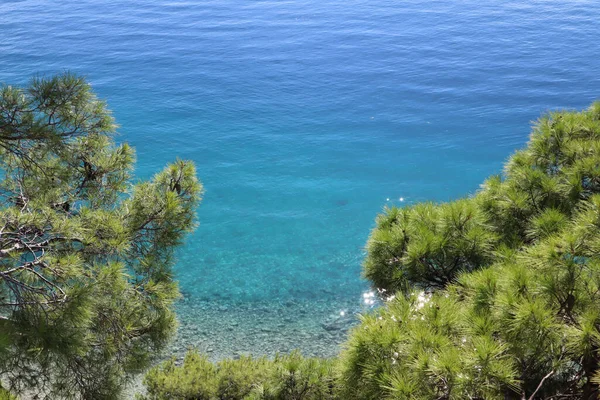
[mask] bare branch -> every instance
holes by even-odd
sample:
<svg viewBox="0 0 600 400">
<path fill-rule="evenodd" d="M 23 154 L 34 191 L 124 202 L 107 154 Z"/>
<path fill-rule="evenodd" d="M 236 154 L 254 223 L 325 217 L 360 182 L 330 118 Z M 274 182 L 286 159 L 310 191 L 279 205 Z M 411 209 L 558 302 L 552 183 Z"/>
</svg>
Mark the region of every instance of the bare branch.
<svg viewBox="0 0 600 400">
<path fill-rule="evenodd" d="M 554 369 L 547 374 L 547 375 L 543 377 L 538 386 L 531 396 L 530 395 L 529 400 L 534 400 L 537 393 L 541 388 L 547 379 L 554 375 L 555 373 Z"/>
</svg>

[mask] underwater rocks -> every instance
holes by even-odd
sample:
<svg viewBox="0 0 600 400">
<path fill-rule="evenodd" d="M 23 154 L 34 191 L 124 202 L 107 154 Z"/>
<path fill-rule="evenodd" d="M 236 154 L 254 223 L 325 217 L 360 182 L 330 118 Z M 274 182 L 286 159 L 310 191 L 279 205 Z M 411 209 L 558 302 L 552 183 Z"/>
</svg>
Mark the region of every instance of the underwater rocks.
<svg viewBox="0 0 600 400">
<path fill-rule="evenodd" d="M 355 301 L 302 301 L 290 300 L 279 303 L 258 302 L 254 303 L 226 304 L 187 297 L 187 301 L 178 303 L 176 310 L 180 324 L 176 338 L 167 353 L 180 359 L 190 347 L 196 348 L 214 360 L 232 357 L 237 358 L 244 354 L 273 356 L 278 353 L 287 353 L 297 348 L 306 356 L 332 357 L 339 352 L 339 345 L 344 341 L 346 332 L 358 322 L 355 314 L 366 311 Z"/>
</svg>

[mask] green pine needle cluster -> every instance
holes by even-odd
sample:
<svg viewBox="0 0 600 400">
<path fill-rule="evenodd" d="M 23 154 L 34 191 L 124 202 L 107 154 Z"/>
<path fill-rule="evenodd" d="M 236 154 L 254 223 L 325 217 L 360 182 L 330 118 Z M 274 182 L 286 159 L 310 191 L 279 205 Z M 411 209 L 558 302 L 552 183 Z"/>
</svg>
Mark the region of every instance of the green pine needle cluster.
<svg viewBox="0 0 600 400">
<path fill-rule="evenodd" d="M 114 142 L 115 123 L 103 102 L 97 99 L 83 78 L 68 73 L 48 79 L 34 79 L 27 88 L 5 86 L 0 89 L 0 290 L 0 383 L 15 393 L 27 390 L 49 398 L 115 399 L 131 375 L 147 368 L 157 351 L 162 348 L 177 326 L 172 306 L 179 293 L 172 275 L 175 249 L 195 226 L 195 212 L 202 189 L 191 161 L 176 161 L 146 182 L 133 182 L 132 175 L 135 158 L 132 147 Z"/>
<path fill-rule="evenodd" d="M 372 232 L 367 245 L 368 255 L 364 264 L 364 275 L 378 288 L 393 292 L 400 290 L 406 291 L 415 286 L 428 290 L 439 289 L 451 282 L 462 272 L 469 272 L 492 264 L 497 258 L 497 253 L 504 248 L 517 249 L 528 246 L 561 230 L 574 214 L 581 203 L 600 191 L 600 101 L 583 112 L 554 112 L 543 117 L 535 124 L 528 146 L 514 154 L 507 163 L 503 175 L 492 176 L 475 196 L 448 203 L 436 204 L 428 203 L 402 208 L 394 207 L 386 209 L 377 219 L 377 227 Z"/>
<path fill-rule="evenodd" d="M 364 274 L 379 288 L 400 292 L 375 314 L 366 316 L 350 336 L 340 362 L 345 399 L 594 399 L 598 397 L 600 377 L 600 170 L 600 102 L 581 112 L 554 112 L 540 119 L 535 126 L 528 147 L 514 154 L 508 162 L 503 175 L 490 178 L 474 197 L 445 204 L 422 204 L 402 209 L 392 208 L 379 217 L 369 240 Z"/>
<path fill-rule="evenodd" d="M 213 365 L 206 357 L 191 350 L 186 356 L 182 366 L 176 366 L 172 360 L 150 370 L 145 379 L 147 395 L 137 397 L 141 400 L 289 400 L 335 400 L 338 390 L 333 361 L 314 358 L 304 358 L 297 351 L 287 355 L 281 355 L 272 360 L 244 356 L 235 360 L 226 359 Z"/>
</svg>

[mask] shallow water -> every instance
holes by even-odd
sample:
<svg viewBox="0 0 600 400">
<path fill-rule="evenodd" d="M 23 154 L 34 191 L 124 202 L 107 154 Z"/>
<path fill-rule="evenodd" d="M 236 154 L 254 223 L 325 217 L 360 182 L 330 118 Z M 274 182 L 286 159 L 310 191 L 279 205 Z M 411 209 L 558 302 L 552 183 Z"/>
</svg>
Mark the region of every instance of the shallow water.
<svg viewBox="0 0 600 400">
<path fill-rule="evenodd" d="M 180 253 L 176 270 L 185 297 L 178 307 L 182 327 L 174 349 L 195 345 L 217 357 L 247 352 L 270 353 L 298 347 L 308 354 L 333 355 L 355 313 L 369 309 L 362 296 L 369 286 L 359 278 L 363 247 L 376 215 L 387 204 L 405 204 L 425 200 L 444 201 L 473 193 L 486 176 L 500 171 L 503 161 L 527 140 L 531 121 L 544 111 L 557 108 L 583 108 L 600 96 L 600 1 L 496 1 L 452 0 L 430 1 L 343 0 L 254 1 L 231 0 L 197 1 L 1 0 L 0 5 L 0 82 L 25 83 L 34 73 L 49 74 L 67 69 L 87 76 L 101 97 L 107 99 L 120 125 L 120 139 L 138 148 L 138 175 L 146 178 L 176 157 L 194 159 L 207 192 L 198 213 L 201 225 Z"/>
</svg>

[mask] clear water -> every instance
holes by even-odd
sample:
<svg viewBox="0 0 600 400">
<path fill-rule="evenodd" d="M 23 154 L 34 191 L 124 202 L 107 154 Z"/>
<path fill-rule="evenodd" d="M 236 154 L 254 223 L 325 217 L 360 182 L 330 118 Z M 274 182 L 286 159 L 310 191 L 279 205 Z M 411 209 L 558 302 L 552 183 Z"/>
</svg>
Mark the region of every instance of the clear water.
<svg viewBox="0 0 600 400">
<path fill-rule="evenodd" d="M 567 1 L 383 0 L 207 0 L 203 1 L 77 0 L 0 0 L 0 82 L 24 83 L 33 75 L 69 70 L 86 75 L 102 98 L 107 99 L 120 125 L 120 138 L 138 149 L 138 175 L 146 178 L 176 157 L 194 160 L 207 192 L 198 213 L 201 225 L 181 251 L 176 269 L 185 298 L 178 306 L 181 327 L 175 351 L 194 345 L 216 358 L 241 352 L 270 353 L 298 347 L 308 354 L 333 355 L 355 313 L 365 309 L 362 295 L 369 286 L 359 278 L 363 247 L 376 215 L 386 204 L 456 198 L 474 192 L 485 177 L 499 171 L 504 160 L 527 140 L 531 121 L 550 108 L 583 108 L 600 96 L 600 3 L 596 0 Z"/>
</svg>

